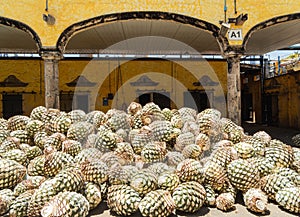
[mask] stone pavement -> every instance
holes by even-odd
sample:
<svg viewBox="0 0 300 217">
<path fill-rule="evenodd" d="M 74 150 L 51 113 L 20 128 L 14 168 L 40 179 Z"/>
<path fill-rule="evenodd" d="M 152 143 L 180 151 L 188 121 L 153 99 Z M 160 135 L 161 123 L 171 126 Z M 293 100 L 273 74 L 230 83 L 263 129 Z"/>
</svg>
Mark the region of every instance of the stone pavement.
<svg viewBox="0 0 300 217">
<path fill-rule="evenodd" d="M 240 201 L 242 199 L 237 199 L 237 202 L 234 209 L 227 212 L 224 212 L 217 209 L 204 206 L 198 211 L 195 213 L 189 214 L 182 212 L 176 212 L 176 214 L 173 214 L 169 216 L 172 217 L 201 217 L 199 216 L 208 217 L 255 217 L 259 216 L 272 217 L 299 217 L 299 214 L 296 214 L 288 212 L 283 210 L 275 204 L 273 203 L 269 203 L 267 207 L 268 207 L 268 211 L 267 212 L 263 214 L 259 214 L 251 212 L 248 210 L 246 208 Z M 118 215 L 109 211 L 106 205 L 106 203 L 102 202 L 100 206 L 95 209 L 91 211 L 90 215 L 87 217 L 110 217 L 112 216 L 117 217 Z M 134 213 L 136 214 L 131 215 L 131 217 L 142 217 L 142 215 L 138 212 Z"/>
</svg>

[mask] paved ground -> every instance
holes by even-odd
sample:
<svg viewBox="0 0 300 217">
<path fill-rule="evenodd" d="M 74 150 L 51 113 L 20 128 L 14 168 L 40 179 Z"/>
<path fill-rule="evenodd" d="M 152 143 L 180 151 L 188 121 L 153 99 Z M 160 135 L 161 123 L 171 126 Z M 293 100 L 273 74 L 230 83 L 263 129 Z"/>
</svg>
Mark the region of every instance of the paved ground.
<svg viewBox="0 0 300 217">
<path fill-rule="evenodd" d="M 198 212 L 192 214 L 188 214 L 181 212 L 175 212 L 177 213 L 170 216 L 171 217 L 196 217 L 200 216 L 207 217 L 255 217 L 259 216 L 274 217 L 294 217 L 298 216 L 299 217 L 299 215 L 287 212 L 283 210 L 276 205 L 272 203 L 268 204 L 268 211 L 264 214 L 258 214 L 248 211 L 241 203 L 237 203 L 236 205 L 235 203 L 235 209 L 232 210 L 227 212 L 223 212 L 215 208 L 202 207 Z M 105 203 L 101 203 L 100 207 L 92 211 L 89 217 L 103 217 L 118 216 L 115 214 L 110 212 L 107 207 Z M 132 217 L 142 217 L 142 216 L 138 211 L 137 213 L 131 216 Z"/>
<path fill-rule="evenodd" d="M 264 214 L 256 214 L 248 211 L 243 204 L 241 196 L 237 198 L 237 202 L 235 206 L 235 209 L 229 212 L 223 212 L 215 208 L 211 208 L 203 207 L 197 212 L 193 214 L 189 214 L 178 212 L 170 217 L 177 217 L 185 216 L 194 217 L 198 216 L 211 217 L 253 217 L 257 216 L 276 217 L 294 217 L 299 215 L 287 212 L 283 210 L 275 204 L 271 203 L 268 206 L 268 212 Z M 291 141 L 292 136 L 300 133 L 299 130 L 284 128 L 278 128 L 278 127 L 262 125 L 250 123 L 245 123 L 242 125 L 246 133 L 251 135 L 258 131 L 262 130 L 266 132 L 274 139 L 278 139 L 288 144 L 292 145 L 292 139 Z M 102 217 L 117 216 L 110 212 L 107 207 L 105 203 L 101 203 L 99 207 L 91 212 L 89 216 L 92 217 Z M 131 216 L 134 217 L 142 217 L 140 213 L 137 213 Z"/>
</svg>

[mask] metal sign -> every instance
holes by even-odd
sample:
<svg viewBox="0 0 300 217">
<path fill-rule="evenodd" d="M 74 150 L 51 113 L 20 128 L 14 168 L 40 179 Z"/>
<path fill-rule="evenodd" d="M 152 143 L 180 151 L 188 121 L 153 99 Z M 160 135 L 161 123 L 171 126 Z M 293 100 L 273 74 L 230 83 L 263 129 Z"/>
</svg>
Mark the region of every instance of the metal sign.
<svg viewBox="0 0 300 217">
<path fill-rule="evenodd" d="M 242 31 L 242 29 L 230 29 L 228 32 L 228 39 L 231 40 L 243 40 Z"/>
</svg>

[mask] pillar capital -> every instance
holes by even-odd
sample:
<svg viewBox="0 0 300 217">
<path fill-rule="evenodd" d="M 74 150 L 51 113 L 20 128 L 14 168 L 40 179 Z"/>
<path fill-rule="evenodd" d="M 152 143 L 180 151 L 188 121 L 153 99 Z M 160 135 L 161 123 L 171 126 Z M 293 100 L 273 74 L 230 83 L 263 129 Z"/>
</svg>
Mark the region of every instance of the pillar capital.
<svg viewBox="0 0 300 217">
<path fill-rule="evenodd" d="M 44 50 L 40 52 L 40 54 L 43 60 L 47 61 L 48 60 L 52 61 L 56 60 L 59 60 L 63 58 L 63 56 L 61 52 L 60 51 L 52 50 Z"/>
<path fill-rule="evenodd" d="M 228 60 L 232 60 L 239 61 L 242 56 L 244 55 L 244 51 L 243 47 L 239 46 L 228 46 L 226 50 L 223 53 L 223 57 L 227 59 Z"/>
<path fill-rule="evenodd" d="M 232 53 L 227 55 L 226 56 L 227 62 L 240 62 L 240 60 L 243 55 L 234 53 Z"/>
</svg>

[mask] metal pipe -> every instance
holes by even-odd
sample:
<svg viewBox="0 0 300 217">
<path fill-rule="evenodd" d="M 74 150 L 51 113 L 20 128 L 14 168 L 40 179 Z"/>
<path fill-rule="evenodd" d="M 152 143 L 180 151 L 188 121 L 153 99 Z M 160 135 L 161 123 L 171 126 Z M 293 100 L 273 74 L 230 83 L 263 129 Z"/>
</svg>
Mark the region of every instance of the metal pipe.
<svg viewBox="0 0 300 217">
<path fill-rule="evenodd" d="M 280 74 L 281 73 L 281 69 L 280 65 L 281 63 L 280 56 L 278 56 L 278 69 L 277 73 Z"/>
<path fill-rule="evenodd" d="M 236 0 L 234 0 L 234 13 L 237 14 L 237 4 Z"/>
<path fill-rule="evenodd" d="M 108 60 L 108 69 L 109 83 L 109 93 L 112 93 L 111 84 L 111 78 L 110 65 L 110 60 Z"/>
<path fill-rule="evenodd" d="M 228 1 L 224 0 L 224 21 L 226 24 L 227 17 L 227 13 L 226 15 L 227 11 L 227 2 Z"/>
<path fill-rule="evenodd" d="M 45 11 L 48 11 L 48 0 L 46 0 L 46 6 Z"/>
<path fill-rule="evenodd" d="M 40 82 L 39 87 L 39 93 L 42 94 L 42 78 L 43 80 L 42 75 L 42 60 L 40 60 L 39 65 L 39 77 L 40 81 L 39 84 Z"/>
<path fill-rule="evenodd" d="M 260 56 L 261 75 L 260 85 L 261 97 L 261 121 L 262 123 L 266 123 L 267 122 L 266 119 L 267 115 L 265 111 L 265 106 L 266 104 L 265 99 L 266 101 L 265 96 L 264 84 L 265 82 L 265 67 L 264 60 L 263 56 Z"/>
</svg>

